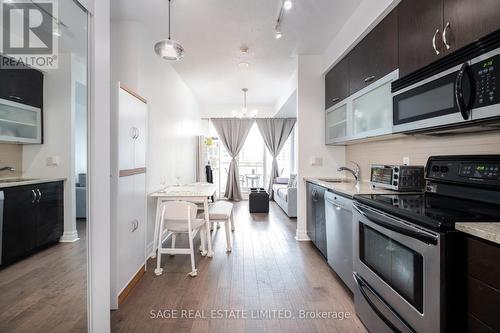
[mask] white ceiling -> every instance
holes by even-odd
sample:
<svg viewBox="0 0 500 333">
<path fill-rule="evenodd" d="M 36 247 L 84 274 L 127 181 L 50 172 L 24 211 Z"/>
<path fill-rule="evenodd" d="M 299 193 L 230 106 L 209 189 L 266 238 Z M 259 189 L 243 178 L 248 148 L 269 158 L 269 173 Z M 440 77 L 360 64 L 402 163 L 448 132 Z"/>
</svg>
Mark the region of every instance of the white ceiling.
<svg viewBox="0 0 500 333">
<path fill-rule="evenodd" d="M 274 26 L 282 0 L 173 0 L 172 5 L 172 38 L 180 42 L 186 50 L 185 58 L 172 65 L 204 105 L 241 104 L 241 87 L 248 87 L 248 102 L 252 104 L 273 105 L 280 96 L 281 88 L 293 74 L 295 67 L 295 58 L 297 54 L 321 54 L 332 39 L 362 0 L 295 0 L 293 9 L 285 13 L 282 23 L 283 39 L 277 40 L 274 36 Z M 151 0 L 147 1 L 127 0 L 112 0 L 112 19 L 137 20 L 145 23 L 148 32 L 156 41 L 167 37 L 168 0 Z M 249 46 L 249 54 L 240 54 L 239 49 L 241 45 Z M 250 68 L 239 68 L 238 63 L 242 61 L 250 62 Z"/>
</svg>

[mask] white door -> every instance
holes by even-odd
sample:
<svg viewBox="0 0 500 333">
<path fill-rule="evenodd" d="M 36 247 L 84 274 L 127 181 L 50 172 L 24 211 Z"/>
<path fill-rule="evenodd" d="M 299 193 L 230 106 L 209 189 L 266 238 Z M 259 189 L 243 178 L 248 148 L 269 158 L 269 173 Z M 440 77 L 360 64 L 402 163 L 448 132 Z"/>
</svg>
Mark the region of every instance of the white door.
<svg viewBox="0 0 500 333">
<path fill-rule="evenodd" d="M 133 169 L 135 164 L 134 162 L 135 156 L 134 146 L 135 128 L 134 124 L 135 120 L 134 115 L 135 110 L 136 98 L 121 88 L 119 90 L 119 134 L 118 138 L 119 156 L 119 170 Z"/>
<path fill-rule="evenodd" d="M 135 168 L 142 168 L 146 167 L 146 148 L 147 138 L 146 134 L 147 128 L 147 104 L 137 99 L 135 100 L 137 101 L 134 105 L 135 112 L 134 113 L 134 123 L 136 135 L 135 144 L 135 155 L 134 160 Z"/>
<path fill-rule="evenodd" d="M 117 278 L 118 286 L 118 294 L 126 286 L 145 262 L 145 229 L 146 217 L 145 174 L 132 175 L 134 176 L 120 177 L 118 182 L 119 192 L 118 204 L 117 237 L 117 266 L 118 274 Z"/>
</svg>

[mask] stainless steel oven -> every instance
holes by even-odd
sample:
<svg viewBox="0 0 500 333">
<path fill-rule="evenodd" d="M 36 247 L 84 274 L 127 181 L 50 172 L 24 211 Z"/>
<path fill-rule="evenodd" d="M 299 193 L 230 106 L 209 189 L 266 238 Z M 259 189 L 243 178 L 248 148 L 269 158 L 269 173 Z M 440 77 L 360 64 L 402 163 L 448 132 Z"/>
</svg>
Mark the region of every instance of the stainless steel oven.
<svg viewBox="0 0 500 333">
<path fill-rule="evenodd" d="M 361 319 L 372 332 L 441 332 L 441 285 L 442 247 L 441 234 L 421 227 L 358 202 L 354 202 L 353 207 L 353 257 L 354 277 L 357 287 L 354 292 L 356 312 Z"/>
<path fill-rule="evenodd" d="M 500 77 L 500 49 L 495 49 L 425 79 L 399 90 L 393 92 L 393 132 L 411 133 L 446 127 L 459 127 L 493 121 L 500 118 L 500 93 L 497 88 L 497 81 Z"/>
</svg>

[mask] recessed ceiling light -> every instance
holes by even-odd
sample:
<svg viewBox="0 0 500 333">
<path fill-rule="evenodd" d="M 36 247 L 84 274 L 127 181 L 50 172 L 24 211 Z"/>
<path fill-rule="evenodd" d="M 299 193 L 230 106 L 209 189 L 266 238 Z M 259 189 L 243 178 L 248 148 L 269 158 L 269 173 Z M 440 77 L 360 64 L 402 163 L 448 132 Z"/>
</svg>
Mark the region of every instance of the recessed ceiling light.
<svg viewBox="0 0 500 333">
<path fill-rule="evenodd" d="M 286 10 L 290 10 L 293 6 L 292 0 L 285 0 L 283 4 L 283 8 Z"/>
<path fill-rule="evenodd" d="M 283 35 L 282 34 L 280 31 L 276 31 L 275 34 L 275 38 L 277 39 L 281 39 Z"/>
<path fill-rule="evenodd" d="M 248 46 L 243 45 L 243 46 L 240 47 L 241 54 L 242 53 L 246 53 L 244 54 L 248 53 L 249 49 Z"/>
<path fill-rule="evenodd" d="M 238 65 L 238 67 L 243 68 L 249 68 L 250 66 L 251 65 L 247 62 L 240 62 Z"/>
</svg>

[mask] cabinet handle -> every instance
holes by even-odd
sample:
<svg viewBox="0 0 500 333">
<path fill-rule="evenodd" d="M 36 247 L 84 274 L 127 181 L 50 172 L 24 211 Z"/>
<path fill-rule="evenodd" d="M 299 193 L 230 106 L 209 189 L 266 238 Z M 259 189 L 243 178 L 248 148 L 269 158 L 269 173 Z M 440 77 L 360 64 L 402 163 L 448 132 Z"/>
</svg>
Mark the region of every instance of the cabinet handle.
<svg viewBox="0 0 500 333">
<path fill-rule="evenodd" d="M 370 77 L 366 77 L 364 80 L 365 84 L 366 83 L 373 81 L 375 78 L 375 76 L 368 76 Z"/>
<path fill-rule="evenodd" d="M 138 228 L 139 221 L 136 219 L 135 218 L 132 222 L 132 231 L 130 232 L 135 232 Z"/>
<path fill-rule="evenodd" d="M 38 195 L 38 199 L 37 203 L 39 203 L 41 198 L 42 198 L 42 194 L 40 190 L 38 189 L 37 188 Z"/>
<path fill-rule="evenodd" d="M 138 139 L 140 135 L 140 132 L 138 128 L 136 128 L 136 135 L 135 139 Z"/>
<path fill-rule="evenodd" d="M 432 41 L 432 45 L 435 52 L 437 56 L 438 55 L 440 54 L 440 53 L 438 49 L 437 50 L 436 42 L 436 38 L 439 33 L 439 29 L 437 29 L 434 35 Z"/>
<path fill-rule="evenodd" d="M 447 23 L 444 29 L 442 36 L 444 44 L 445 45 L 447 50 L 449 50 L 451 47 L 447 40 L 447 32 L 450 27 L 450 22 L 447 22 Z"/>
<path fill-rule="evenodd" d="M 31 203 L 34 204 L 36 200 L 37 195 L 36 194 L 35 190 L 32 189 L 33 198 Z"/>
<path fill-rule="evenodd" d="M 130 133 L 129 133 L 132 139 L 135 139 L 135 127 L 131 127 L 130 129 Z"/>
<path fill-rule="evenodd" d="M 334 98 L 330 101 L 333 103 L 337 102 L 338 100 L 339 102 L 339 98 Z"/>
<path fill-rule="evenodd" d="M 14 99 L 21 101 L 23 101 L 23 98 L 22 98 L 18 96 L 13 95 L 9 95 L 9 98 Z"/>
</svg>

